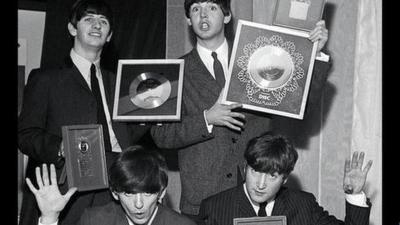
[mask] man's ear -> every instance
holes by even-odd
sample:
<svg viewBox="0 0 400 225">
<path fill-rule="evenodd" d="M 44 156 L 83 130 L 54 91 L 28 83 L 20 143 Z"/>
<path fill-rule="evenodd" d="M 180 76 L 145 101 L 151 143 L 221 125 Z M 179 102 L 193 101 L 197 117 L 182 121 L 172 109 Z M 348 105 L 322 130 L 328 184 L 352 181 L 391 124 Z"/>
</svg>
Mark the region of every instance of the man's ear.
<svg viewBox="0 0 400 225">
<path fill-rule="evenodd" d="M 68 30 L 70 34 L 74 37 L 77 35 L 77 29 L 70 23 L 68 23 Z"/>
<path fill-rule="evenodd" d="M 111 191 L 112 195 L 115 200 L 119 201 L 119 196 L 113 191 Z"/>
<path fill-rule="evenodd" d="M 186 18 L 187 23 L 189 26 L 193 26 L 192 25 L 190 18 Z"/>
<path fill-rule="evenodd" d="M 162 201 L 166 193 L 167 189 L 165 187 L 161 192 L 159 196 L 158 197 L 158 202 L 161 203 L 162 203 Z"/>
<path fill-rule="evenodd" d="M 230 21 L 232 17 L 232 15 L 229 11 L 229 15 L 225 16 L 224 17 L 224 24 L 228 24 Z"/>
<path fill-rule="evenodd" d="M 106 42 L 109 42 L 111 39 L 113 32 L 111 32 L 108 36 L 106 40 Z"/>
</svg>

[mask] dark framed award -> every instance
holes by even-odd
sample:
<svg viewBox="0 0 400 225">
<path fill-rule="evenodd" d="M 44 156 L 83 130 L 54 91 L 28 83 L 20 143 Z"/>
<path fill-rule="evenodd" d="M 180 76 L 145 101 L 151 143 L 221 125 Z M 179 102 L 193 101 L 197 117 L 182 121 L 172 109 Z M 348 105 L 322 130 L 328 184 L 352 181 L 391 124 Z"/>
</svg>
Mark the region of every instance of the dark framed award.
<svg viewBox="0 0 400 225">
<path fill-rule="evenodd" d="M 272 24 L 278 26 L 282 26 L 290 28 L 303 30 L 307 31 L 311 31 L 315 27 L 317 22 L 321 20 L 326 0 L 278 0 L 275 6 L 274 15 Z"/>
<path fill-rule="evenodd" d="M 230 61 L 228 78 L 222 97 L 222 103 L 228 104 L 235 103 L 242 103 L 243 108 L 278 115 L 299 119 L 303 119 L 314 63 L 318 42 L 311 42 L 308 38 L 308 32 L 300 31 L 282 27 L 268 25 L 241 20 L 239 20 Z"/>
<path fill-rule="evenodd" d="M 104 144 L 103 132 L 102 125 L 96 124 L 89 124 L 87 125 L 78 125 L 62 126 L 62 133 L 64 149 L 68 188 L 77 187 L 79 191 L 84 191 L 109 188 Z"/>
<path fill-rule="evenodd" d="M 181 112 L 181 105 L 183 81 L 184 59 L 144 59 L 142 60 L 119 60 L 117 74 L 113 115 L 113 119 L 119 121 L 176 121 L 180 120 Z"/>
<path fill-rule="evenodd" d="M 256 217 L 238 218 L 234 218 L 233 224 L 236 225 L 287 225 L 286 216 L 268 216 L 266 217 Z"/>
</svg>

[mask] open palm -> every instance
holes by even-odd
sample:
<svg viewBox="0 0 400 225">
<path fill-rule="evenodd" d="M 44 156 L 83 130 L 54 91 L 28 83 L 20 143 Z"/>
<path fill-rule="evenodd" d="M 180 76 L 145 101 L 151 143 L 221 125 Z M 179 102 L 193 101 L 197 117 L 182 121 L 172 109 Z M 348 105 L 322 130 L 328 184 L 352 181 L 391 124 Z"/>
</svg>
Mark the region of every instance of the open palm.
<svg viewBox="0 0 400 225">
<path fill-rule="evenodd" d="M 53 164 L 50 165 L 50 180 L 48 173 L 47 165 L 43 163 L 42 170 L 42 177 L 41 175 L 40 168 L 36 166 L 36 178 L 38 186 L 38 189 L 35 188 L 29 178 L 26 179 L 27 184 L 30 190 L 31 190 L 35 197 L 42 215 L 42 217 L 45 216 L 58 217 L 59 213 L 62 211 L 72 195 L 78 189 L 72 188 L 64 195 L 61 194 L 57 184 L 55 168 Z"/>
<path fill-rule="evenodd" d="M 344 174 L 343 187 L 345 192 L 349 194 L 357 194 L 361 192 L 363 190 L 368 172 L 372 165 L 372 160 L 369 160 L 367 164 L 363 170 L 362 167 L 364 159 L 364 151 L 359 154 L 356 150 L 353 154 L 351 161 L 349 160 L 351 159 L 346 159 L 345 164 Z"/>
</svg>

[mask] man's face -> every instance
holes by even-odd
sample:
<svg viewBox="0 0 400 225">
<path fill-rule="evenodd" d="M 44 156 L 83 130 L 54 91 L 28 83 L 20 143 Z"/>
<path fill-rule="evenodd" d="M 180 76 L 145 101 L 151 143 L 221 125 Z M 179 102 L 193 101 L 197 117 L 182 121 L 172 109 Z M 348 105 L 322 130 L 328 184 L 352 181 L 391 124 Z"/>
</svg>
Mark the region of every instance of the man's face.
<svg viewBox="0 0 400 225">
<path fill-rule="evenodd" d="M 231 19 L 231 15 L 225 16 L 224 15 L 222 10 L 218 4 L 210 2 L 202 2 L 200 3 L 195 3 L 191 5 L 190 10 L 190 18 L 187 19 L 188 24 L 193 27 L 193 30 L 197 36 L 199 38 L 203 40 L 211 40 L 214 38 L 224 38 L 224 25 L 228 23 Z"/>
<path fill-rule="evenodd" d="M 270 201 L 274 199 L 276 194 L 279 190 L 282 185 L 286 182 L 284 175 L 276 173 L 272 174 L 260 172 L 255 171 L 253 168 L 247 165 L 245 172 L 246 176 L 246 180 L 245 184 L 249 195 L 251 200 L 255 203 L 261 203 L 266 201 Z"/>
<path fill-rule="evenodd" d="M 157 206 L 158 197 L 158 193 L 153 194 L 149 193 L 140 193 L 132 194 L 122 193 L 118 193 L 112 192 L 115 199 L 119 200 L 126 214 L 134 224 L 144 224 L 148 222 Z"/>
<path fill-rule="evenodd" d="M 93 14 L 89 13 L 82 17 L 77 23 L 76 28 L 70 23 L 68 25 L 69 30 L 71 35 L 74 36 L 75 43 L 85 48 L 89 47 L 94 48 L 101 49 L 104 45 L 107 42 L 111 39 L 110 24 L 108 20 L 105 16 L 97 14 Z"/>
</svg>

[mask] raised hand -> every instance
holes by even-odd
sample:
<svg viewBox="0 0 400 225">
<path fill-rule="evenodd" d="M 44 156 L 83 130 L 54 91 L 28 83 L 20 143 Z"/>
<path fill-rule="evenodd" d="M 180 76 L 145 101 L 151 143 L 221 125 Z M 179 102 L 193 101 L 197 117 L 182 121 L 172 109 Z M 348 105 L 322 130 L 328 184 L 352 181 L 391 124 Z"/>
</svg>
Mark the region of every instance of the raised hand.
<svg viewBox="0 0 400 225">
<path fill-rule="evenodd" d="M 73 195 L 78 188 L 73 188 L 69 189 L 65 195 L 61 195 L 61 194 L 57 185 L 57 181 L 55 167 L 52 163 L 50 166 L 50 180 L 48 173 L 47 165 L 43 163 L 42 168 L 42 175 L 39 167 L 36 167 L 36 178 L 38 186 L 38 189 L 35 188 L 29 178 L 26 178 L 26 182 L 30 190 L 31 190 L 35 197 L 41 212 L 41 223 L 52 223 L 56 222 L 61 211 L 62 211 L 72 195 Z"/>
<path fill-rule="evenodd" d="M 308 34 L 310 34 L 309 39 L 313 42 L 318 41 L 317 54 L 320 52 L 325 45 L 328 39 L 328 31 L 325 26 L 325 21 L 323 20 L 321 20 L 316 23 L 316 27 Z"/>
<path fill-rule="evenodd" d="M 222 95 L 222 91 L 220 95 L 216 102 L 210 109 L 205 112 L 207 122 L 210 124 L 217 126 L 225 126 L 231 129 L 235 130 L 240 131 L 244 124 L 243 122 L 236 118 L 245 119 L 245 116 L 241 113 L 236 112 L 232 112 L 232 110 L 237 108 L 241 108 L 243 106 L 240 104 L 236 103 L 229 105 L 221 104 L 220 101 Z"/>
<path fill-rule="evenodd" d="M 351 162 L 350 163 L 350 159 L 346 159 L 345 163 L 344 172 L 343 188 L 346 194 L 357 194 L 361 192 L 363 190 L 368 172 L 372 165 L 372 160 L 368 161 L 366 166 L 362 169 L 364 158 L 364 152 L 360 152 L 360 154 L 356 151 L 355 151 L 352 156 Z"/>
</svg>

